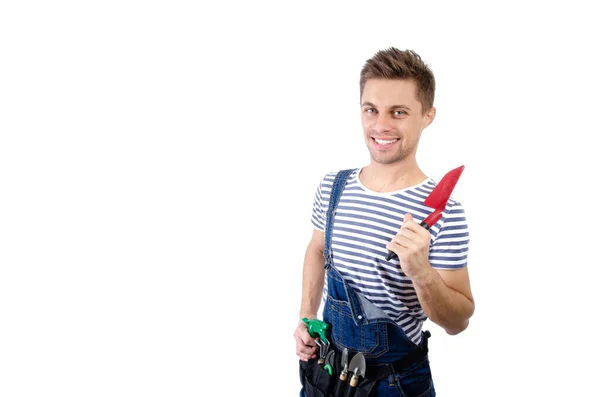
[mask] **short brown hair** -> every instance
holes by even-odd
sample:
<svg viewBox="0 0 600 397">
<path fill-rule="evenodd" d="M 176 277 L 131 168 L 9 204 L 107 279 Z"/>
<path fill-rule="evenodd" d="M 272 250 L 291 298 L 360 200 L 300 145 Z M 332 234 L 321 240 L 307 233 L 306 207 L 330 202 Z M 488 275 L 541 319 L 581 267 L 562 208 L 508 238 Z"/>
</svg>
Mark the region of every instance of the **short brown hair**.
<svg viewBox="0 0 600 397">
<path fill-rule="evenodd" d="M 428 65 L 424 63 L 420 56 L 415 52 L 411 50 L 406 50 L 402 51 L 393 47 L 379 51 L 369 59 L 366 62 L 361 71 L 360 78 L 360 93 L 361 99 L 367 80 L 376 78 L 406 80 L 412 80 L 416 82 L 418 100 L 421 101 L 423 114 L 430 109 L 433 105 L 435 93 L 435 79 L 433 74 Z"/>
</svg>

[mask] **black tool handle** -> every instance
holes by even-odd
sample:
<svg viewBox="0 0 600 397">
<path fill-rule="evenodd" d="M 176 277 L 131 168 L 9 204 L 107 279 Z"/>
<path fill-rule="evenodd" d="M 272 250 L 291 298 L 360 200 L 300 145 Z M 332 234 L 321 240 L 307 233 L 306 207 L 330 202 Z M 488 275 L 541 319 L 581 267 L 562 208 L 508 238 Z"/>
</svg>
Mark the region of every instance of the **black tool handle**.
<svg viewBox="0 0 600 397">
<path fill-rule="evenodd" d="M 398 258 L 396 253 L 392 251 L 388 251 L 388 254 L 386 258 L 389 262 L 392 259 Z M 428 224 L 423 221 L 419 224 L 427 230 L 431 229 L 430 228 Z"/>
<path fill-rule="evenodd" d="M 356 391 L 356 387 L 353 387 L 349 385 L 346 388 L 344 395 L 344 397 L 354 397 Z"/>
<path fill-rule="evenodd" d="M 341 380 L 337 380 L 335 385 L 334 390 L 333 396 L 338 397 L 344 397 L 346 393 L 347 386 L 347 382 Z"/>
</svg>

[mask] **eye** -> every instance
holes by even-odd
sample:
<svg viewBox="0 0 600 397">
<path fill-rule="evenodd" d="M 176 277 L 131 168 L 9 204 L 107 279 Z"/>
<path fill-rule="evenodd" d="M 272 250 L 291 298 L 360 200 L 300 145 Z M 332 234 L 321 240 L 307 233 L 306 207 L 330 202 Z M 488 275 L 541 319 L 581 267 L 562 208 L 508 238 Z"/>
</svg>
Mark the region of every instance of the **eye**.
<svg viewBox="0 0 600 397">
<path fill-rule="evenodd" d="M 365 113 L 370 114 L 375 114 L 376 112 L 377 111 L 373 108 L 365 108 Z"/>
<path fill-rule="evenodd" d="M 407 113 L 405 111 L 401 110 L 397 110 L 393 112 L 394 117 L 401 117 L 407 115 Z"/>
</svg>

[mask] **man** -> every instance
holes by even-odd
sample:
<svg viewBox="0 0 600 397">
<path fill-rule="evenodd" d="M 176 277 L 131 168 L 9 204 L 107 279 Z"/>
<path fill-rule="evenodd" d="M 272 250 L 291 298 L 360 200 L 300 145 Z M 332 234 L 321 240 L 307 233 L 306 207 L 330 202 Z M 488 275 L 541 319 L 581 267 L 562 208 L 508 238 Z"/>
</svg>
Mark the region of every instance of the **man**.
<svg viewBox="0 0 600 397">
<path fill-rule="evenodd" d="M 422 331 L 423 322 L 428 318 L 452 336 L 465 330 L 474 311 L 474 305 L 467 268 L 469 236 L 464 210 L 460 203 L 450 197 L 440 220 L 428 230 L 418 224 L 433 211 L 423 203 L 436 183 L 421 170 L 415 158 L 422 131 L 432 123 L 437 112 L 434 106 L 435 79 L 430 69 L 414 51 L 390 48 L 378 52 L 364 64 L 360 77 L 360 100 L 364 138 L 371 157 L 370 164 L 348 172 L 346 181 L 335 180 L 338 204 L 329 208 L 335 178 L 338 172 L 327 173 L 319 185 L 313 205 L 312 222 L 315 228 L 307 248 L 304 261 L 300 318 L 316 319 L 321 299 L 324 303 L 323 321 L 329 324 L 331 348 L 339 359 L 342 349 L 347 348 L 351 356 L 361 351 L 366 358 L 367 372 L 361 382 L 369 396 L 435 396 L 427 352 L 427 339 L 430 334 Z M 306 324 L 300 320 L 294 334 L 301 368 L 302 394 L 311 397 L 310 373 L 316 374 L 317 343 L 308 333 Z M 331 393 L 341 368 L 336 368 L 332 383 L 327 386 Z M 389 250 L 398 256 L 387 261 Z"/>
</svg>

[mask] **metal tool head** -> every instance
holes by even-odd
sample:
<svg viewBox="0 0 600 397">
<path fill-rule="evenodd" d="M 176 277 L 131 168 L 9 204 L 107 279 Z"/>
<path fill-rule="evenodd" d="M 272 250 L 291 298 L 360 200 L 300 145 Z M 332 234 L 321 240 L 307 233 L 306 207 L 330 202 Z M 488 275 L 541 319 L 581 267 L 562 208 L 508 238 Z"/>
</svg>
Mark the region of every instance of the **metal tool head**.
<svg viewBox="0 0 600 397">
<path fill-rule="evenodd" d="M 354 376 L 360 376 L 364 378 L 366 370 L 366 361 L 364 356 L 363 353 L 357 353 L 352 359 L 349 365 L 349 369 L 352 373 L 353 371 Z"/>
<path fill-rule="evenodd" d="M 341 369 L 339 379 L 344 382 L 346 381 L 348 373 L 348 349 L 344 348 L 342 352 L 342 356 L 341 358 L 340 365 Z"/>
<path fill-rule="evenodd" d="M 325 343 L 324 343 L 317 338 L 315 340 L 316 343 L 319 347 L 319 357 L 318 362 L 319 364 L 323 364 L 328 350 Z"/>
<path fill-rule="evenodd" d="M 445 174 L 438 184 L 435 187 L 424 202 L 425 205 L 435 209 L 444 209 L 448 200 L 450 197 L 454 188 L 464 169 L 464 165 L 452 170 Z"/>
</svg>

